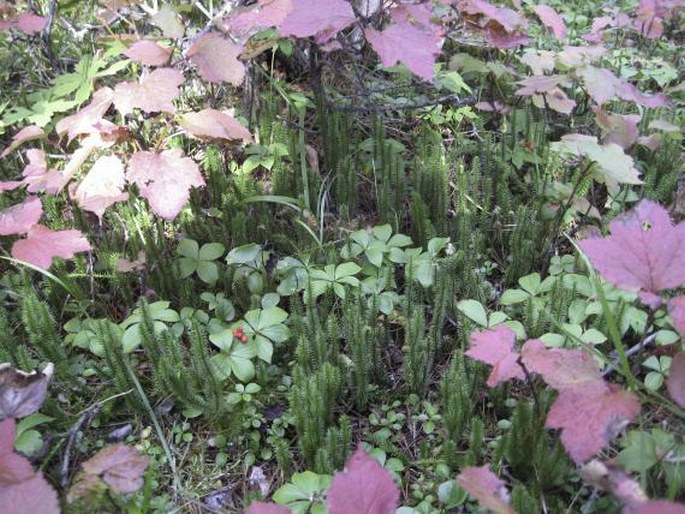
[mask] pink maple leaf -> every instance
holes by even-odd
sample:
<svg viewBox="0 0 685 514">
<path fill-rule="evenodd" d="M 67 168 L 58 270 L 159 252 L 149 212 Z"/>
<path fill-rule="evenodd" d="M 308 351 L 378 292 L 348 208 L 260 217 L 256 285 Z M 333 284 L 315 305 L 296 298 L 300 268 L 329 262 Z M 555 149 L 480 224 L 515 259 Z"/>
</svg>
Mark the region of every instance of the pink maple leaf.
<svg viewBox="0 0 685 514">
<path fill-rule="evenodd" d="M 2 154 L 0 154 L 0 158 L 4 158 L 16 148 L 25 142 L 41 138 L 46 137 L 46 133 L 41 128 L 36 125 L 31 125 L 22 129 L 13 136 L 11 145 L 3 150 Z"/>
<path fill-rule="evenodd" d="M 534 75 L 517 82 L 521 87 L 514 93 L 521 96 L 531 96 L 536 93 L 548 93 L 554 90 L 562 81 L 566 80 L 565 75 L 551 75 L 547 76 L 543 75 Z"/>
<path fill-rule="evenodd" d="M 0 183 L 0 192 L 9 191 L 13 190 L 23 185 L 23 181 L 3 181 L 1 182 Z"/>
<path fill-rule="evenodd" d="M 588 93 L 600 106 L 610 100 L 617 96 L 622 99 L 628 101 L 632 101 L 645 107 L 654 108 L 666 105 L 670 103 L 667 97 L 663 94 L 647 95 L 639 91 L 636 86 L 618 77 L 611 71 L 605 68 L 599 68 L 587 65 L 576 71 L 577 76 L 582 79 Z"/>
<path fill-rule="evenodd" d="M 230 140 L 239 140 L 252 141 L 252 136 L 248 130 L 230 115 L 214 109 L 205 109 L 198 112 L 184 114 L 181 120 L 181 124 L 185 130 L 194 136 Z"/>
<path fill-rule="evenodd" d="M 520 59 L 521 62 L 529 66 L 534 75 L 544 75 L 544 73 L 554 70 L 556 63 L 556 53 L 551 51 L 533 50 L 528 50 Z"/>
<path fill-rule="evenodd" d="M 286 506 L 280 505 L 273 503 L 258 502 L 254 502 L 245 510 L 245 514 L 291 514 L 292 511 Z"/>
<path fill-rule="evenodd" d="M 35 225 L 29 231 L 26 239 L 21 239 L 15 242 L 11 252 L 13 257 L 30 263 L 47 270 L 51 266 L 53 257 L 58 257 L 69 259 L 79 252 L 92 250 L 90 244 L 80 231 L 74 229 L 58 231 L 53 231 L 41 225 Z"/>
<path fill-rule="evenodd" d="M 593 391 L 600 391 L 604 389 L 606 384 L 600 375 L 597 363 L 590 353 L 584 350 L 574 349 L 548 349 L 541 340 L 535 339 L 526 341 L 521 352 L 521 359 L 527 370 L 541 375 L 545 382 L 552 387 L 559 390 L 572 389 L 579 389 Z"/>
<path fill-rule="evenodd" d="M 48 18 L 36 15 L 37 14 L 26 12 L 18 15 L 16 22 L 16 27 L 21 31 L 28 35 L 33 35 L 42 30 L 47 26 Z"/>
<path fill-rule="evenodd" d="M 489 469 L 488 465 L 484 465 L 480 467 L 470 467 L 464 468 L 457 478 L 457 480 L 461 487 L 477 500 L 481 506 L 497 514 L 515 514 L 515 512 L 509 504 L 509 494 L 503 482 Z"/>
<path fill-rule="evenodd" d="M 64 186 L 68 181 L 68 177 L 64 176 L 60 171 L 53 169 L 48 170 L 45 153 L 39 149 L 30 149 L 26 151 L 26 155 L 29 161 L 22 173 L 24 178 L 23 183 L 27 185 L 27 191 L 32 192 L 39 192 L 44 191 L 55 196 Z"/>
<path fill-rule="evenodd" d="M 167 112 L 171 113 L 175 111 L 173 100 L 178 97 L 180 85 L 184 82 L 183 75 L 178 71 L 171 68 L 158 68 L 147 75 L 138 82 L 120 82 L 115 87 L 113 100 L 117 109 L 124 116 L 132 112 L 134 108 L 138 108 L 147 113 L 156 112 Z"/>
<path fill-rule="evenodd" d="M 649 501 L 627 506 L 622 512 L 622 514 L 685 514 L 685 505 L 665 500 L 649 500 Z"/>
<path fill-rule="evenodd" d="M 432 81 L 434 76 L 434 65 L 436 58 L 439 53 L 438 42 L 435 37 L 409 24 L 394 24 L 382 31 L 367 27 L 364 31 L 367 40 L 378 55 L 385 67 L 390 67 L 400 62 L 406 65 L 408 69 L 418 76 L 428 81 Z"/>
<path fill-rule="evenodd" d="M 581 463 L 597 453 L 614 439 L 640 411 L 640 402 L 636 396 L 614 384 L 604 383 L 604 388 L 600 390 L 596 389 L 579 388 L 563 389 L 551 407 L 546 420 L 546 427 L 562 429 L 561 442 L 575 462 Z"/>
<path fill-rule="evenodd" d="M 674 226 L 667 211 L 655 202 L 643 200 L 630 212 L 612 221 L 610 225 L 611 235 L 603 238 L 588 238 L 577 243 L 603 278 L 621 288 L 633 291 L 641 291 L 653 297 L 663 290 L 677 287 L 685 283 L 685 221 Z"/>
<path fill-rule="evenodd" d="M 238 58 L 244 47 L 232 43 L 217 32 L 210 32 L 201 36 L 187 51 L 186 56 L 196 67 L 200 76 L 209 82 L 216 83 L 227 82 L 235 86 L 239 86 L 243 82 L 245 74 L 245 66 Z"/>
<path fill-rule="evenodd" d="M 505 325 L 501 325 L 496 328 L 473 333 L 469 336 L 471 347 L 465 354 L 470 357 L 494 366 L 486 383 L 490 388 L 514 378 L 524 379 L 525 375 L 523 369 L 518 362 L 519 354 L 515 351 L 516 343 L 516 335 L 514 331 Z"/>
<path fill-rule="evenodd" d="M 151 66 L 162 66 L 168 62 L 172 52 L 171 48 L 165 48 L 153 41 L 149 40 L 142 40 L 134 43 L 122 52 L 126 56 L 135 61 L 144 65 Z"/>
<path fill-rule="evenodd" d="M 533 10 L 540 19 L 544 26 L 550 29 L 558 39 L 564 39 L 567 34 L 567 28 L 562 18 L 552 7 L 540 4 L 533 7 Z"/>
<path fill-rule="evenodd" d="M 607 53 L 607 49 L 601 45 L 583 46 L 565 46 L 563 50 L 556 55 L 558 63 L 569 68 L 575 68 L 584 64 L 589 64 L 598 60 Z"/>
<path fill-rule="evenodd" d="M 685 296 L 681 296 L 668 300 L 669 314 L 672 320 L 673 327 L 683 336 L 685 336 Z"/>
<path fill-rule="evenodd" d="M 287 16 L 293 9 L 293 0 L 260 0 L 252 6 L 232 9 L 228 19 L 223 22 L 224 28 L 235 37 L 246 38 L 264 28 L 280 26 Z"/>
<path fill-rule="evenodd" d="M 125 184 L 124 166 L 119 158 L 115 156 L 101 156 L 93 165 L 88 173 L 71 194 L 72 199 L 76 200 L 81 208 L 94 213 L 101 218 L 108 207 L 117 202 L 126 200 L 129 193 L 122 192 Z"/>
<path fill-rule="evenodd" d="M 323 44 L 329 41 L 339 32 L 356 21 L 355 15 L 350 3 L 344 0 L 298 0 L 293 3 L 294 7 L 282 23 L 279 29 L 280 34 L 284 36 L 293 36 L 302 38 L 314 36 L 317 43 Z"/>
<path fill-rule="evenodd" d="M 529 38 L 519 30 L 527 28 L 527 21 L 513 9 L 496 7 L 483 0 L 457 0 L 456 4 L 459 11 L 471 26 L 483 30 L 487 41 L 495 47 L 503 49 L 513 48 L 528 42 Z"/>
<path fill-rule="evenodd" d="M 564 114 L 570 114 L 575 106 L 576 104 L 575 100 L 569 98 L 563 90 L 557 87 L 547 93 L 541 94 L 534 94 L 532 97 L 532 101 L 535 106 L 542 109 L 544 108 L 548 108 Z"/>
<path fill-rule="evenodd" d="M 30 228 L 37 224 L 43 213 L 41 200 L 36 196 L 29 196 L 21 203 L 0 211 L 0 235 L 5 235 L 22 234 L 28 232 Z"/>
<path fill-rule="evenodd" d="M 348 460 L 343 471 L 335 474 L 327 494 L 327 506 L 330 514 L 393 514 L 398 506 L 400 492 L 391 475 L 372 457 L 367 454 L 360 446 Z"/>
<path fill-rule="evenodd" d="M 100 87 L 93 95 L 90 103 L 75 113 L 62 119 L 57 123 L 55 128 L 57 133 L 61 136 L 66 132 L 70 141 L 80 134 L 88 134 L 92 132 L 94 125 L 100 121 L 111 105 L 114 95 L 114 91 L 108 87 Z"/>
<path fill-rule="evenodd" d="M 685 408 L 685 352 L 681 351 L 672 360 L 669 375 L 667 382 L 667 387 L 670 395 L 677 404 L 684 408 Z"/>
<path fill-rule="evenodd" d="M 611 143 L 615 143 L 625 149 L 629 148 L 637 141 L 639 134 L 638 124 L 641 118 L 638 114 L 627 115 L 611 114 L 607 113 L 600 108 L 594 108 L 597 124 L 602 128 L 604 135 L 602 139 L 602 144 Z"/>
<path fill-rule="evenodd" d="M 126 174 L 128 181 L 137 184 L 141 195 L 148 200 L 153 211 L 165 219 L 170 220 L 174 219 L 188 199 L 190 187 L 200 187 L 206 184 L 196 163 L 189 158 L 185 157 L 180 149 L 174 148 L 160 153 L 141 151 L 137 152 L 131 157 Z"/>
<path fill-rule="evenodd" d="M 59 514 L 60 510 L 57 494 L 41 474 L 34 471 L 28 459 L 13 451 L 16 428 L 16 421 L 12 418 L 8 418 L 0 422 L 0 502 L 3 514 L 22 514 L 28 512 L 50 514 Z"/>
</svg>

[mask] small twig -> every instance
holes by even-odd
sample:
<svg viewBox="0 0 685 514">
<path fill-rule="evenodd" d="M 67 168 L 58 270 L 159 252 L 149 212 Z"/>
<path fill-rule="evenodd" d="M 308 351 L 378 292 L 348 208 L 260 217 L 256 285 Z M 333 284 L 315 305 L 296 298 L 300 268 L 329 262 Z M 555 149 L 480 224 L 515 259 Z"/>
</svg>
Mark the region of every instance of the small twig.
<svg viewBox="0 0 685 514">
<path fill-rule="evenodd" d="M 87 409 L 84 414 L 80 416 L 78 420 L 70 430 L 67 445 L 65 449 L 61 467 L 60 480 L 62 487 L 66 487 L 69 480 L 69 472 L 71 452 L 82 426 L 90 423 L 102 407 L 102 403 L 97 403 Z"/>
<path fill-rule="evenodd" d="M 626 358 L 638 353 L 655 342 L 656 341 L 657 333 L 653 333 L 642 340 L 625 351 Z M 602 373 L 602 377 L 606 378 L 614 372 L 619 365 L 619 358 L 617 353 L 615 350 L 610 353 L 609 357 L 611 361 Z"/>
<path fill-rule="evenodd" d="M 57 6 L 57 0 L 50 0 L 48 11 L 48 20 L 46 26 L 43 31 L 42 36 L 41 35 L 45 49 L 45 53 L 47 58 L 51 64 L 54 70 L 58 67 L 53 54 L 50 41 L 51 30 L 54 22 Z"/>
<path fill-rule="evenodd" d="M 60 482 L 62 487 L 66 487 L 68 483 L 71 452 L 78 436 L 79 432 L 84 425 L 88 425 L 97 414 L 104 404 L 114 399 L 130 394 L 133 389 L 114 395 L 97 402 L 80 413 L 80 417 L 72 427 L 69 432 L 69 438 L 64 453 L 60 475 Z"/>
<path fill-rule="evenodd" d="M 455 94 L 450 94 L 435 98 L 413 103 L 396 105 L 385 103 L 386 104 L 346 105 L 337 105 L 328 100 L 327 106 L 333 110 L 345 112 L 379 112 L 399 110 L 410 110 L 434 106 L 442 104 L 447 104 L 453 107 L 458 107 L 475 104 L 477 98 L 473 95 L 465 98 L 460 98 Z"/>
</svg>

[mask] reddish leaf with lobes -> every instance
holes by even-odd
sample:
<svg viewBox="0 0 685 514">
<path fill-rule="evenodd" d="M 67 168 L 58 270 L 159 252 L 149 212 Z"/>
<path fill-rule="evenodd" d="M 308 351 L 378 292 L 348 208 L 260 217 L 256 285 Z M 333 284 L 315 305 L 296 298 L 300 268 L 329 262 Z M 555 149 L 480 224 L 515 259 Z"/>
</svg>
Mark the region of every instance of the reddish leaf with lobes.
<svg viewBox="0 0 685 514">
<path fill-rule="evenodd" d="M 43 213 L 42 203 L 39 197 L 35 196 L 29 196 L 20 204 L 15 205 L 0 211 L 0 235 L 5 235 L 22 234 L 28 232 L 30 228 L 37 224 Z"/>
<path fill-rule="evenodd" d="M 107 207 L 117 202 L 127 200 L 128 193 L 122 192 L 125 184 L 124 167 L 120 159 L 115 156 L 102 156 L 93 164 L 92 168 L 71 194 L 72 199 L 76 200 L 82 209 L 93 212 L 101 219 Z"/>
<path fill-rule="evenodd" d="M 71 141 L 77 136 L 81 134 L 90 134 L 93 130 L 93 126 L 100 121 L 111 105 L 114 97 L 114 91 L 108 87 L 100 87 L 93 95 L 89 104 L 78 111 L 74 114 L 61 119 L 56 125 L 56 132 L 61 136 L 66 132 L 68 135 L 68 140 Z"/>
<path fill-rule="evenodd" d="M 205 109 L 198 112 L 184 114 L 181 120 L 181 124 L 192 136 L 231 140 L 239 140 L 252 141 L 252 136 L 248 130 L 230 115 L 214 109 Z"/>
<path fill-rule="evenodd" d="M 659 205 L 649 200 L 643 200 L 630 212 L 612 221 L 610 225 L 611 235 L 603 238 L 589 238 L 579 242 L 580 247 L 603 278 L 621 288 L 633 291 L 640 291 L 656 295 L 663 290 L 677 287 L 685 283 L 685 221 L 674 226 L 667 211 Z"/>
<path fill-rule="evenodd" d="M 141 195 L 148 200 L 153 211 L 166 220 L 173 220 L 183 207 L 190 195 L 189 191 L 190 187 L 199 187 L 204 186 L 205 182 L 196 163 L 183 155 L 181 149 L 176 148 L 159 153 L 144 151 L 136 152 L 130 159 L 126 175 L 128 181 L 137 184 Z"/>
<path fill-rule="evenodd" d="M 324 44 L 334 37 L 340 31 L 356 21 L 355 15 L 350 3 L 344 0 L 298 0 L 293 2 L 294 9 L 287 16 L 279 28 L 280 34 L 284 36 L 293 36 L 302 38 L 314 36 L 317 43 Z"/>
<path fill-rule="evenodd" d="M 0 365 L 0 421 L 9 418 L 20 418 L 25 417 L 38 411 L 44 402 L 47 392 L 48 383 L 55 369 L 52 363 L 46 365 L 42 371 L 35 371 L 28 373 L 18 370 L 6 363 Z M 2 447 L 0 443 L 0 454 L 2 454 Z"/>
<path fill-rule="evenodd" d="M 24 142 L 46 137 L 47 136 L 43 129 L 34 124 L 21 129 L 18 133 L 13 136 L 12 141 L 9 147 L 5 148 L 0 156 L 0 159 L 5 157 Z"/>
<path fill-rule="evenodd" d="M 57 494 L 41 474 L 34 471 L 29 461 L 23 456 L 14 452 L 14 445 L 16 429 L 16 422 L 12 417 L 0 422 L 0 504 L 3 514 L 24 514 L 28 512 L 39 514 L 59 514 L 60 510 Z"/>
<path fill-rule="evenodd" d="M 21 239 L 15 242 L 12 248 L 12 256 L 45 269 L 51 266 L 53 257 L 71 258 L 76 253 L 90 250 L 91 246 L 79 230 L 73 230 L 52 231 L 40 225 L 34 225 L 29 231 L 26 239 Z"/>
<path fill-rule="evenodd" d="M 497 514 L 515 514 L 515 512 L 509 504 L 509 494 L 503 482 L 491 471 L 487 465 L 479 467 L 470 467 L 464 468 L 457 478 L 458 483 L 485 508 Z"/>
<path fill-rule="evenodd" d="M 280 505 L 273 503 L 258 502 L 254 502 L 246 509 L 245 514 L 291 514 L 292 511 L 286 506 Z"/>
<path fill-rule="evenodd" d="M 393 514 L 398 506 L 400 492 L 391 475 L 372 457 L 365 453 L 360 446 L 347 462 L 344 471 L 336 473 L 327 494 L 327 503 L 329 514 Z"/>
<path fill-rule="evenodd" d="M 188 49 L 186 56 L 197 68 L 199 75 L 206 80 L 213 83 L 227 82 L 235 86 L 239 86 L 243 82 L 245 74 L 245 66 L 238 58 L 243 50 L 242 46 L 234 44 L 217 32 L 210 32 L 203 35 Z"/>
<path fill-rule="evenodd" d="M 238 8 L 234 8 L 231 12 L 229 17 L 224 23 L 224 28 L 234 36 L 241 38 L 246 38 L 264 28 L 280 26 L 287 16 L 293 9 L 293 0 L 259 0 L 257 3 L 248 7 Z"/>
<path fill-rule="evenodd" d="M 561 440 L 572 459 L 580 464 L 597 453 L 612 441 L 640 411 L 640 402 L 636 396 L 614 384 L 604 384 L 604 390 L 588 389 L 563 389 L 551 407 L 546 420 L 546 427 L 562 429 Z"/>
<path fill-rule="evenodd" d="M 685 408 L 685 351 L 681 351 L 672 360 L 668 379 L 667 380 L 667 388 L 672 399 L 681 407 Z"/>
<path fill-rule="evenodd" d="M 119 494 L 127 494 L 139 490 L 143 484 L 143 475 L 149 464 L 148 458 L 140 455 L 134 448 L 121 444 L 115 444 L 102 449 L 82 465 L 83 472 L 88 475 L 101 476 L 105 483 L 115 492 Z"/>
<path fill-rule="evenodd" d="M 132 112 L 134 108 L 138 108 L 147 113 L 158 112 L 174 113 L 175 109 L 172 101 L 179 96 L 179 88 L 184 81 L 183 76 L 179 71 L 171 68 L 158 68 L 147 75 L 138 82 L 120 82 L 115 87 L 113 100 L 116 108 L 124 116 Z"/>
<path fill-rule="evenodd" d="M 493 329 L 472 333 L 470 339 L 471 348 L 465 354 L 474 359 L 484 362 L 493 366 L 492 371 L 486 383 L 490 388 L 514 378 L 524 379 L 525 375 L 523 369 L 518 362 L 519 354 L 515 351 L 516 335 L 513 330 L 503 324 Z"/>
<path fill-rule="evenodd" d="M 599 368 L 596 361 L 589 352 L 583 350 L 551 349 L 546 348 L 542 341 L 536 339 L 526 341 L 521 352 L 522 361 L 528 371 L 539 374 L 549 386 L 559 390 L 574 389 L 580 389 L 592 391 L 603 391 L 606 385 L 599 372 Z"/>
<path fill-rule="evenodd" d="M 172 52 L 171 49 L 163 47 L 153 41 L 147 40 L 142 40 L 136 42 L 122 52 L 124 55 L 137 62 L 149 66 L 162 66 L 168 62 Z"/>
<path fill-rule="evenodd" d="M 673 327 L 685 338 L 685 296 L 679 296 L 668 301 L 669 312 L 672 322 Z"/>
<path fill-rule="evenodd" d="M 551 30 L 558 39 L 563 39 L 566 37 L 567 31 L 566 25 L 561 17 L 552 7 L 545 5 L 537 5 L 532 8 L 536 14 L 544 25 Z"/>
</svg>

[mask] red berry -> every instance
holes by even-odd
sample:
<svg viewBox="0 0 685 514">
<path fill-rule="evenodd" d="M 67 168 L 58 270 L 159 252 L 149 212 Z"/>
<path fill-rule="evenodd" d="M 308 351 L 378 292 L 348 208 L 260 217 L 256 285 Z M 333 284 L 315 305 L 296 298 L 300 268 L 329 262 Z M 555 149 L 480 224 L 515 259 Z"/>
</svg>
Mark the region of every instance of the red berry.
<svg viewBox="0 0 685 514">
<path fill-rule="evenodd" d="M 248 338 L 247 335 L 243 334 L 239 337 L 239 338 L 242 343 L 246 343 L 248 342 Z"/>
</svg>

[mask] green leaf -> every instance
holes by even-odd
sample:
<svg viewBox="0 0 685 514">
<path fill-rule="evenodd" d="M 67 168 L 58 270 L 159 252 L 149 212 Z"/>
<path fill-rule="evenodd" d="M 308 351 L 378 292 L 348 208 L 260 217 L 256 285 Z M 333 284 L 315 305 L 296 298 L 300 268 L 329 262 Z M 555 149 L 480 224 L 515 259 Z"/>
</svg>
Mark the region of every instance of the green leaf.
<svg viewBox="0 0 685 514">
<path fill-rule="evenodd" d="M 16 427 L 16 434 L 19 435 L 26 431 L 46 423 L 48 423 L 54 420 L 54 418 L 43 414 L 39 412 L 36 412 L 24 418 L 17 422 Z"/>
<path fill-rule="evenodd" d="M 308 294 L 315 298 L 325 293 L 331 286 L 332 282 L 319 280 L 312 280 L 309 287 L 307 288 Z"/>
<path fill-rule="evenodd" d="M 138 324 L 134 324 L 126 329 L 123 335 L 122 340 L 122 346 L 124 353 L 130 353 L 139 347 L 141 343 L 141 339 Z"/>
<path fill-rule="evenodd" d="M 532 296 L 536 295 L 541 282 L 541 276 L 537 273 L 533 273 L 520 278 L 519 278 L 518 282 L 521 287 Z"/>
<path fill-rule="evenodd" d="M 547 333 L 539 337 L 547 347 L 560 348 L 564 346 L 566 339 L 564 335 L 553 333 Z"/>
<path fill-rule="evenodd" d="M 596 329 L 590 328 L 582 334 L 581 339 L 586 343 L 594 345 L 601 344 L 605 342 L 607 338 L 603 333 Z"/>
<path fill-rule="evenodd" d="M 257 331 L 262 331 L 266 328 L 281 323 L 287 319 L 288 313 L 282 309 L 278 307 L 271 307 L 261 311 L 259 315 L 259 319 L 256 327 Z"/>
<path fill-rule="evenodd" d="M 280 324 L 270 326 L 260 330 L 260 334 L 274 342 L 279 343 L 285 342 L 290 336 L 290 332 L 287 326 Z"/>
<path fill-rule="evenodd" d="M 234 342 L 233 333 L 232 329 L 224 329 L 223 331 L 209 335 L 209 340 L 217 347 L 223 352 L 229 352 Z"/>
<path fill-rule="evenodd" d="M 252 243 L 232 249 L 227 255 L 225 260 L 228 265 L 243 264 L 254 261 L 257 257 L 262 248 L 259 245 Z"/>
<path fill-rule="evenodd" d="M 625 448 L 615 458 L 616 462 L 622 466 L 626 471 L 643 473 L 659 462 L 659 457 L 657 453 L 657 447 L 655 439 L 647 432 L 637 430 L 629 431 L 624 438 Z"/>
<path fill-rule="evenodd" d="M 383 261 L 384 248 L 384 244 L 374 240 L 364 252 L 370 263 L 377 268 L 381 268 Z"/>
<path fill-rule="evenodd" d="M 505 306 L 520 303 L 525 301 L 531 297 L 527 292 L 519 289 L 509 289 L 505 290 L 500 298 L 500 304 Z"/>
<path fill-rule="evenodd" d="M 262 309 L 266 309 L 270 307 L 276 307 L 280 301 L 280 294 L 271 292 L 264 295 L 261 300 L 261 305 Z"/>
<path fill-rule="evenodd" d="M 257 357 L 266 362 L 271 364 L 271 360 L 273 352 L 273 345 L 271 341 L 266 337 L 260 334 L 254 338 L 254 342 L 257 350 Z"/>
<path fill-rule="evenodd" d="M 407 262 L 407 258 L 405 252 L 399 248 L 395 247 L 390 248 L 389 258 L 391 262 L 399 264 L 403 264 Z"/>
<path fill-rule="evenodd" d="M 219 277 L 219 270 L 217 265 L 215 262 L 207 261 L 200 261 L 198 264 L 197 271 L 199 278 L 204 282 L 211 285 L 216 283 Z"/>
<path fill-rule="evenodd" d="M 344 300 L 346 296 L 346 292 L 344 286 L 341 284 L 336 282 L 332 284 L 333 289 L 336 295 L 340 298 Z"/>
<path fill-rule="evenodd" d="M 579 134 L 566 134 L 559 142 L 555 142 L 550 145 L 551 150 L 562 153 L 586 157 L 597 164 L 593 169 L 595 178 L 599 181 L 611 184 L 625 183 L 630 184 L 642 184 L 638 171 L 635 167 L 633 159 L 625 153 L 622 147 L 615 143 L 599 144 L 596 137 Z"/>
<path fill-rule="evenodd" d="M 644 380 L 644 384 L 647 389 L 651 391 L 658 391 L 662 386 L 664 381 L 664 377 L 662 373 L 652 371 L 652 372 L 647 373 Z"/>
<path fill-rule="evenodd" d="M 44 443 L 42 436 L 37 430 L 25 430 L 16 437 L 14 445 L 16 450 L 30 457 L 31 456 L 38 453 L 43 447 Z"/>
<path fill-rule="evenodd" d="M 339 265 L 335 268 L 334 280 L 338 280 L 343 277 L 354 275 L 363 269 L 354 262 L 347 262 Z"/>
<path fill-rule="evenodd" d="M 428 253 L 433 257 L 437 256 L 440 251 L 445 248 L 448 243 L 449 243 L 450 239 L 449 237 L 445 237 L 439 238 L 433 238 L 428 242 L 427 247 Z"/>
<path fill-rule="evenodd" d="M 392 232 L 392 227 L 388 224 L 383 225 L 374 227 L 372 231 L 376 238 L 385 243 L 390 239 Z"/>
<path fill-rule="evenodd" d="M 210 362 L 212 367 L 213 375 L 220 381 L 228 379 L 232 373 L 232 360 L 226 353 L 220 353 L 215 355 L 210 358 Z"/>
<path fill-rule="evenodd" d="M 500 311 L 496 311 L 490 315 L 487 327 L 494 327 L 504 322 L 509 318 L 506 313 Z"/>
<path fill-rule="evenodd" d="M 411 238 L 403 234 L 394 234 L 386 244 L 391 247 L 396 247 L 398 248 L 408 246 L 412 244 Z"/>
<path fill-rule="evenodd" d="M 263 280 L 262 276 L 260 272 L 256 271 L 248 275 L 247 280 L 247 286 L 249 291 L 253 294 L 258 295 L 262 292 L 263 288 Z"/>
<path fill-rule="evenodd" d="M 203 245 L 199 252 L 199 260 L 208 261 L 215 260 L 221 257 L 225 251 L 225 247 L 220 243 L 208 243 Z"/>
<path fill-rule="evenodd" d="M 182 240 L 177 249 L 177 253 L 183 256 L 193 260 L 198 260 L 200 252 L 198 243 L 195 240 L 189 239 Z"/>
<path fill-rule="evenodd" d="M 416 263 L 414 275 L 416 280 L 425 288 L 431 287 L 433 283 L 434 271 L 432 263 L 427 259 L 421 259 Z"/>
<path fill-rule="evenodd" d="M 184 279 L 190 276 L 196 271 L 197 267 L 198 261 L 190 258 L 183 257 L 178 260 L 180 274 L 180 278 Z"/>
<path fill-rule="evenodd" d="M 471 299 L 459 301 L 457 307 L 461 312 L 474 322 L 483 327 L 487 327 L 488 325 L 487 313 L 483 305 L 478 301 Z"/>
</svg>

